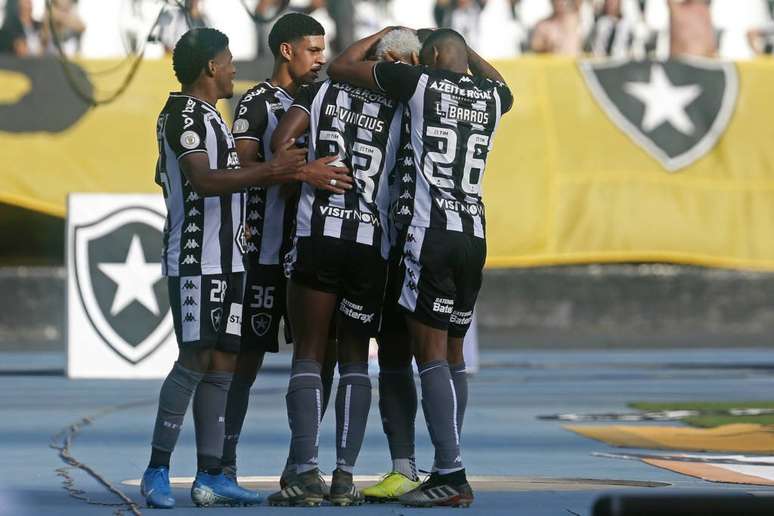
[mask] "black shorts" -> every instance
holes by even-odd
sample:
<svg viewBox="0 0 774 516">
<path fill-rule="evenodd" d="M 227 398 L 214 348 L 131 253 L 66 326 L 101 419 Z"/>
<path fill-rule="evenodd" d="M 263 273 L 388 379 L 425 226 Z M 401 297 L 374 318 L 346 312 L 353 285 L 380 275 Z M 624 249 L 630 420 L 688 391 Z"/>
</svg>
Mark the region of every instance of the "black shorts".
<svg viewBox="0 0 774 516">
<path fill-rule="evenodd" d="M 486 257 L 486 240 L 468 234 L 440 229 L 415 227 L 407 227 L 400 240 L 403 251 L 401 269 L 402 281 L 399 304 L 409 317 L 434 328 L 447 330 L 450 336 L 460 338 L 464 337 L 472 321 L 473 311 L 482 282 L 482 272 Z"/>
<path fill-rule="evenodd" d="M 381 255 L 379 247 L 366 245 L 330 237 L 298 237 L 289 257 L 287 267 L 291 280 L 312 289 L 338 295 L 339 322 L 358 334 L 368 336 L 375 336 L 379 329 L 386 277 L 387 262 Z"/>
<path fill-rule="evenodd" d="M 282 265 L 264 265 L 248 261 L 243 304 L 242 331 L 242 345 L 247 349 L 257 349 L 267 352 L 277 352 L 279 348 L 279 329 L 281 320 L 285 318 L 285 342 L 291 342 L 286 313 L 286 280 Z"/>
<path fill-rule="evenodd" d="M 172 277 L 168 277 L 169 298 L 177 340 L 179 348 L 209 348 L 227 352 L 238 353 L 240 348 L 243 288 L 244 282 L 244 272 L 237 273 Z"/>
</svg>

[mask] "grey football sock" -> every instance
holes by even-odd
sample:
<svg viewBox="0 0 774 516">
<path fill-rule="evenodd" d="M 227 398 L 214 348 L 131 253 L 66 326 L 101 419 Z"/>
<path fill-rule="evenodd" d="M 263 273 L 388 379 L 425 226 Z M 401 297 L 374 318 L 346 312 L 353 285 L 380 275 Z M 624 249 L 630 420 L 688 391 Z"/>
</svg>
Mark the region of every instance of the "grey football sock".
<svg viewBox="0 0 774 516">
<path fill-rule="evenodd" d="M 193 411 L 196 439 L 198 466 L 199 471 L 219 472 L 221 466 L 225 429 L 225 415 L 227 398 L 233 374 L 229 372 L 206 372 L 197 388 L 194 396 Z"/>
<path fill-rule="evenodd" d="M 296 469 L 299 474 L 316 468 L 318 464 L 319 426 L 322 413 L 322 384 L 320 376 L 320 364 L 314 360 L 294 360 L 286 400 L 288 419 L 292 435 L 291 446 L 292 454 L 296 464 Z"/>
<path fill-rule="evenodd" d="M 450 365 L 450 369 L 457 401 L 457 421 L 458 433 L 461 435 L 468 398 L 468 384 L 465 361 L 454 365 Z"/>
<path fill-rule="evenodd" d="M 174 450 L 190 400 L 197 386 L 203 377 L 203 373 L 187 369 L 176 362 L 161 387 L 159 398 L 159 402 L 152 440 L 152 447 L 157 450 L 170 453 Z"/>
<path fill-rule="evenodd" d="M 332 390 L 332 386 L 336 364 L 335 360 L 329 363 L 325 362 L 325 366 L 321 371 L 321 379 L 323 388 L 322 395 L 322 415 L 324 416 L 328 406 Z"/>
<path fill-rule="evenodd" d="M 379 378 L 379 407 L 384 432 L 387 438 L 392 460 L 413 458 L 415 451 L 415 421 L 418 404 L 412 366 L 399 369 L 380 369 Z"/>
<path fill-rule="evenodd" d="M 411 480 L 415 481 L 419 480 L 418 473 L 416 466 L 416 462 L 414 456 L 409 458 L 401 458 L 392 460 L 392 471 L 394 471 L 402 474 Z"/>
<path fill-rule="evenodd" d="M 322 393 L 322 404 L 321 419 L 325 415 L 330 399 L 336 362 L 334 361 L 324 363 L 324 367 L 321 371 Z M 283 476 L 296 471 L 296 462 L 293 454 L 292 441 L 289 449 L 289 453 L 283 471 Z"/>
<path fill-rule="evenodd" d="M 361 363 L 338 364 L 340 376 L 337 391 L 336 402 L 336 428 L 337 462 L 338 468 L 351 473 L 361 448 L 365 432 L 371 401 L 371 383 L 368 373 L 368 365 L 366 361 Z"/>
<path fill-rule="evenodd" d="M 225 415 L 225 435 L 224 440 L 222 462 L 224 466 L 232 466 L 236 465 L 236 450 L 248 408 L 249 402 L 250 391 L 255 377 L 246 377 L 235 373 L 229 389 Z"/>
<path fill-rule="evenodd" d="M 463 468 L 460 451 L 458 430 L 456 418 L 457 406 L 456 397 L 448 362 L 439 360 L 426 363 L 419 368 L 422 388 L 422 405 L 429 432 L 435 449 L 435 463 L 439 473 L 446 474 L 459 470 Z"/>
</svg>

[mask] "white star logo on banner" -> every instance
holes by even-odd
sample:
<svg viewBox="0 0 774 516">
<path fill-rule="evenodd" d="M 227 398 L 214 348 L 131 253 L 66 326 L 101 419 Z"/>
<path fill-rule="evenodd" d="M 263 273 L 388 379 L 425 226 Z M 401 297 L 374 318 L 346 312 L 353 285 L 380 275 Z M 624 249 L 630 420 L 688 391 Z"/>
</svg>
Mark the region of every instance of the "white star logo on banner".
<svg viewBox="0 0 774 516">
<path fill-rule="evenodd" d="M 676 86 L 669 80 L 663 67 L 659 65 L 652 65 L 650 83 L 632 82 L 624 84 L 624 91 L 642 102 L 645 106 L 645 113 L 642 123 L 642 129 L 647 132 L 653 131 L 666 121 L 683 134 L 690 135 L 694 133 L 696 128 L 686 112 L 687 107 L 701 95 L 702 89 L 699 85 Z"/>
<path fill-rule="evenodd" d="M 110 312 L 113 317 L 136 300 L 155 315 L 159 315 L 159 308 L 157 299 L 153 289 L 154 284 L 160 279 L 162 275 L 159 263 L 146 263 L 140 239 L 138 235 L 134 234 L 124 263 L 102 263 L 98 265 L 99 270 L 109 277 L 118 287 L 114 297 Z"/>
</svg>

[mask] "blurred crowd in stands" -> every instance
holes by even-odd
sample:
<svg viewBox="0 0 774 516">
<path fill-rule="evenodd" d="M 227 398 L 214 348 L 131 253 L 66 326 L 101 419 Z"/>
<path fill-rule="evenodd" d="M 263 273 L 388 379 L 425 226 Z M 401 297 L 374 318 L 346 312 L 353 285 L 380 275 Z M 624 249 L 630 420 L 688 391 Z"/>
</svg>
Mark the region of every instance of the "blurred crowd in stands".
<svg viewBox="0 0 774 516">
<path fill-rule="evenodd" d="M 451 27 L 463 34 L 471 45 L 486 57 L 495 58 L 515 57 L 527 53 L 551 53 L 570 57 L 583 56 L 666 59 L 670 56 L 692 56 L 743 59 L 774 52 L 774 0 L 290 0 L 288 9 L 305 12 L 317 18 L 329 34 L 330 53 L 336 53 L 356 39 L 388 25 L 402 25 L 412 27 Z M 179 0 L 187 6 L 187 13 L 173 6 L 175 2 L 156 0 L 51 0 L 52 9 L 46 9 L 46 0 L 0 0 L 0 52 L 23 57 L 56 53 L 57 45 L 68 55 L 78 54 L 88 58 L 112 58 L 143 50 L 147 57 L 158 57 L 170 51 L 179 37 L 191 26 L 213 26 L 226 32 L 231 39 L 231 48 L 237 59 L 248 60 L 267 54 L 266 39 L 272 22 L 261 22 L 288 5 L 288 0 Z"/>
</svg>

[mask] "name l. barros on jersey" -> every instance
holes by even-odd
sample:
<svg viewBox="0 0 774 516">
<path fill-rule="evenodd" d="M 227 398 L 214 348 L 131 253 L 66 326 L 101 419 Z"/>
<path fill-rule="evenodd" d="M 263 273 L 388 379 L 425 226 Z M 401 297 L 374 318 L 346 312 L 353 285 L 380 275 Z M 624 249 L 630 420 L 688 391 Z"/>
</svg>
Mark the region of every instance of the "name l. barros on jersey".
<svg viewBox="0 0 774 516">
<path fill-rule="evenodd" d="M 482 103 L 482 110 L 466 107 L 453 104 L 449 104 L 445 106 L 442 102 L 435 102 L 435 112 L 443 118 L 483 125 L 487 125 L 490 119 L 489 114 L 486 110 L 486 105 Z"/>
</svg>

